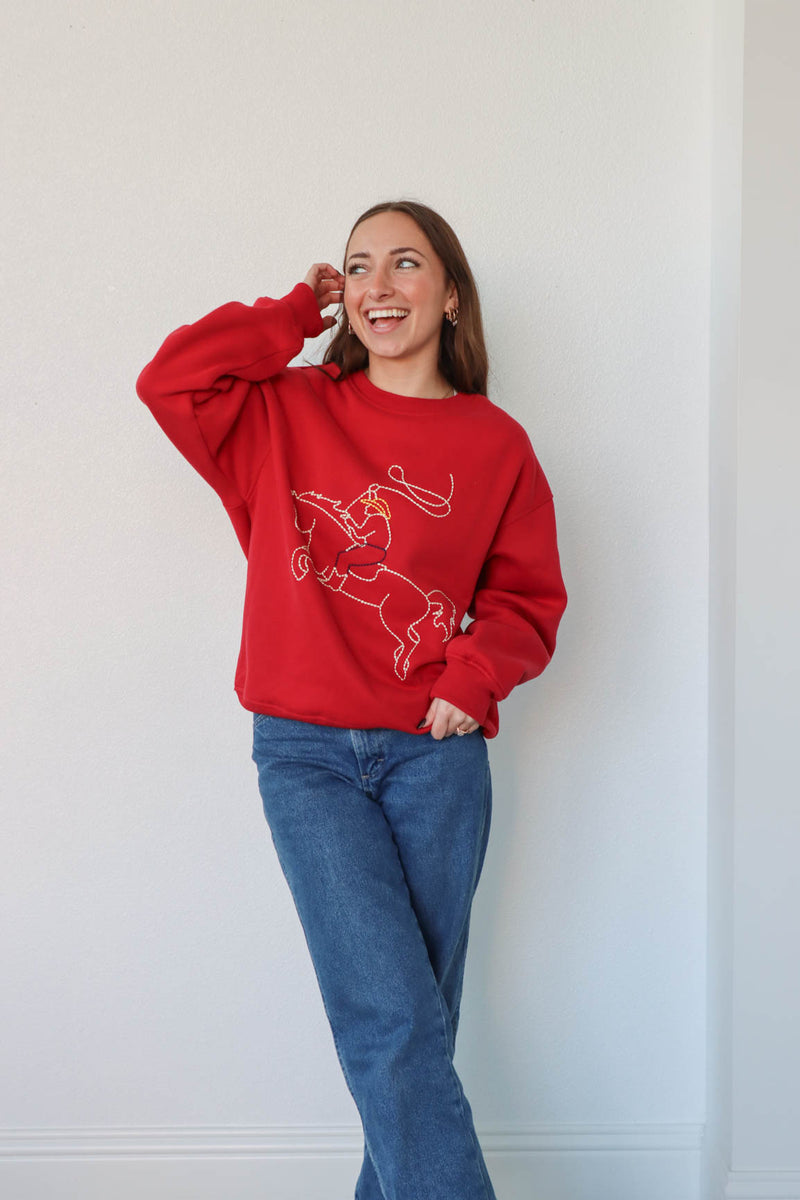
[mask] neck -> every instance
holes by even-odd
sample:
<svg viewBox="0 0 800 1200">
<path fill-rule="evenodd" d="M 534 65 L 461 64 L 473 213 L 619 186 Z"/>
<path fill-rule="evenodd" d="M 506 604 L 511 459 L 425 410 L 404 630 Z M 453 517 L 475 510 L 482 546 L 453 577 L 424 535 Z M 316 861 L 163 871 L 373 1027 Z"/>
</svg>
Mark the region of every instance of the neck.
<svg viewBox="0 0 800 1200">
<path fill-rule="evenodd" d="M 376 388 L 396 394 L 417 398 L 443 398 L 452 394 L 453 389 L 435 365 L 405 363 L 399 360 L 378 358 L 371 356 L 366 371 L 367 377 Z"/>
</svg>

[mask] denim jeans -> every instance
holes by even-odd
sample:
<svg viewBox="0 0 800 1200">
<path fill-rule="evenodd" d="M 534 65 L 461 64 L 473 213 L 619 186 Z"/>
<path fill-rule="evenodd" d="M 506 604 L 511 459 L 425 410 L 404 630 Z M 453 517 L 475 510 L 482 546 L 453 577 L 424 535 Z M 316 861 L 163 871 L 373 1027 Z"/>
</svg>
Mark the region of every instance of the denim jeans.
<svg viewBox="0 0 800 1200">
<path fill-rule="evenodd" d="M 355 1193 L 356 1200 L 495 1200 L 468 1102 L 453 1064 L 472 901 L 483 864 L 491 819 L 491 782 L 485 741 L 481 731 L 440 740 L 389 729 L 347 729 L 255 714 L 253 751 L 265 816 L 305 934 L 345 1080 L 359 1111 L 364 1131 L 364 1158 Z"/>
</svg>

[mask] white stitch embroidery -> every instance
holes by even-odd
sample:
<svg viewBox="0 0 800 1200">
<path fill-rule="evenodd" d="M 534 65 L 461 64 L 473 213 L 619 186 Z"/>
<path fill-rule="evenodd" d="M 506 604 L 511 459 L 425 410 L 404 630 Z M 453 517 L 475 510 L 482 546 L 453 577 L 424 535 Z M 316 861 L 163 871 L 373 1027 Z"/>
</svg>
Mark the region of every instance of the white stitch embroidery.
<svg viewBox="0 0 800 1200">
<path fill-rule="evenodd" d="M 387 473 L 397 487 L 373 483 L 347 506 L 316 491 L 292 492 L 295 503 L 295 524 L 305 540 L 292 552 L 290 566 L 298 583 L 312 570 L 321 583 L 360 603 L 377 609 L 382 625 L 396 642 L 393 655 L 395 673 L 403 680 L 407 677 L 412 656 L 421 639 L 419 627 L 430 616 L 434 626 L 443 632 L 442 641 L 447 642 L 454 634 L 456 612 L 454 603 L 439 588 L 426 592 L 406 576 L 384 565 L 391 542 L 391 511 L 387 496 L 391 493 L 408 501 L 427 514 L 440 519 L 450 514 L 455 481 L 450 474 L 450 492 L 446 497 L 432 490 L 408 483 L 402 466 L 392 464 Z M 353 510 L 363 505 L 364 516 L 359 520 Z"/>
</svg>

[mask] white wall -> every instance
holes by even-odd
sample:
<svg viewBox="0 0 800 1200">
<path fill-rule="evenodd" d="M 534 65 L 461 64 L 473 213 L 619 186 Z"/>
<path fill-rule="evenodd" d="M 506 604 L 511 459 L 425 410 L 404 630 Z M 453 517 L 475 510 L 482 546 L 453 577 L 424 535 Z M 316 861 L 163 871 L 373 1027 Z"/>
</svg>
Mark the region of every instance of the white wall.
<svg viewBox="0 0 800 1200">
<path fill-rule="evenodd" d="M 800 207 L 800 11 L 794 0 L 748 0 L 747 4 L 716 5 L 715 136 L 712 256 L 710 654 L 708 1113 L 703 1194 L 709 1200 L 795 1200 L 800 1196 L 800 1102 L 797 1087 L 800 1053 L 797 1025 L 800 978 L 796 949 L 800 933 L 800 881 L 797 874 L 798 816 L 800 640 L 797 633 L 800 587 L 797 462 L 800 322 L 795 294 L 800 258 L 797 212 Z"/>
<path fill-rule="evenodd" d="M 1 997 L 0 1187 L 10 1196 L 108 1195 L 211 1196 L 326 1196 L 355 1177 L 355 1111 L 341 1079 L 300 930 L 263 823 L 249 751 L 249 724 L 231 692 L 245 566 L 218 500 L 167 443 L 133 393 L 135 376 L 169 330 L 226 300 L 287 291 L 314 259 L 339 257 L 352 219 L 374 200 L 405 193 L 440 207 L 459 231 L 481 287 L 493 364 L 492 395 L 528 426 L 555 492 L 570 605 L 553 667 L 503 705 L 503 730 L 491 749 L 497 787 L 493 835 L 476 907 L 457 1058 L 502 1200 L 569 1195 L 572 1200 L 690 1200 L 704 1111 L 708 533 L 707 529 L 712 4 L 505 0 L 488 24 L 483 3 L 268 2 L 53 5 L 29 0 L 6 6 L 2 105 L 12 181 L 2 203 L 8 277 L 1 299 L 9 344 L 0 442 L 8 515 L 3 527 L 3 757 L 6 962 Z"/>
<path fill-rule="evenodd" d="M 711 334 L 709 388 L 710 439 L 709 446 L 709 765 L 708 828 L 707 1117 L 702 1195 L 708 1200 L 717 1200 L 727 1183 L 732 1156 L 732 1017 L 733 875 L 735 756 L 735 718 L 737 439 L 741 281 L 742 94 L 744 29 L 744 0 L 715 0 L 714 15 L 712 193 L 711 258 Z"/>
<path fill-rule="evenodd" d="M 742 216 L 742 345 L 738 456 L 736 723 L 736 835 L 735 866 L 733 1166 L 739 1172 L 773 1168 L 793 1172 L 793 1195 L 800 1195 L 800 1039 L 797 1028 L 800 1005 L 800 877 L 797 866 L 800 841 L 800 646 L 796 627 L 800 610 L 800 486 L 797 469 L 800 440 L 800 309 L 796 292 L 800 275 L 800 7 L 791 0 L 750 0 L 746 7 Z"/>
</svg>

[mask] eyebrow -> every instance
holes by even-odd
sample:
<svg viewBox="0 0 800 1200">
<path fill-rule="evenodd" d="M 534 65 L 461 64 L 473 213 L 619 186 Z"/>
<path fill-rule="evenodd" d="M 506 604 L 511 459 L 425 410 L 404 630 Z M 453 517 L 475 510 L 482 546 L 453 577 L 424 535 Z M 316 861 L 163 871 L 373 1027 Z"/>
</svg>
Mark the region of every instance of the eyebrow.
<svg viewBox="0 0 800 1200">
<path fill-rule="evenodd" d="M 388 252 L 391 255 L 408 252 L 412 252 L 418 254 L 420 257 L 427 258 L 422 252 L 411 246 L 405 246 L 392 249 Z M 348 256 L 348 261 L 355 258 L 370 258 L 371 254 L 368 252 L 356 252 Z"/>
</svg>

